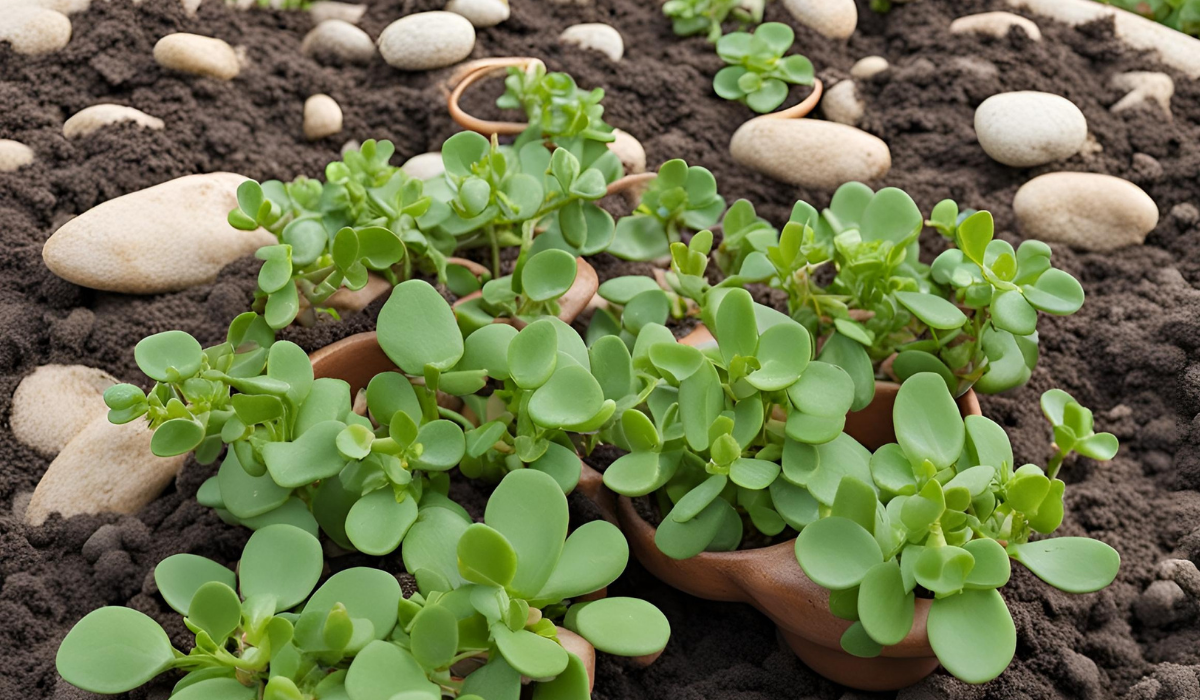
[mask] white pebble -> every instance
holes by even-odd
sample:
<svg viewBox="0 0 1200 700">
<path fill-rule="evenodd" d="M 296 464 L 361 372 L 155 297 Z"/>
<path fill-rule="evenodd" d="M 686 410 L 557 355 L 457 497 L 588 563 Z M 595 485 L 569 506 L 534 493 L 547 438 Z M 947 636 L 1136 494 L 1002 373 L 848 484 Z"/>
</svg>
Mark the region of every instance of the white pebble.
<svg viewBox="0 0 1200 700">
<path fill-rule="evenodd" d="M 620 129 L 614 129 L 613 133 L 616 139 L 608 144 L 608 148 L 618 156 L 627 174 L 635 174 L 644 173 L 646 169 L 646 154 L 643 146 L 635 137 Z"/>
<path fill-rule="evenodd" d="M 1116 89 L 1129 91 L 1126 95 L 1109 109 L 1113 112 L 1119 113 L 1148 102 L 1156 103 L 1169 118 L 1172 114 L 1170 104 L 1175 89 L 1173 80 L 1169 75 L 1159 72 L 1137 71 L 1117 74 L 1112 77 L 1111 84 Z"/>
<path fill-rule="evenodd" d="M 52 364 L 39 367 L 20 381 L 13 395 L 10 423 L 14 438 L 43 455 L 52 457 L 57 454 L 94 419 L 108 414 L 103 399 L 103 392 L 118 381 L 104 371 L 80 365 L 58 365 Z"/>
<path fill-rule="evenodd" d="M 368 9 L 365 4 L 354 4 L 338 2 L 331 0 L 320 0 L 311 4 L 309 8 L 309 14 L 315 24 L 334 19 L 341 20 L 353 24 L 357 24 Z"/>
<path fill-rule="evenodd" d="M 858 13 L 855 0 L 783 0 L 784 6 L 798 22 L 816 31 L 827 38 L 840 39 L 847 39 L 853 34 L 857 24 Z"/>
<path fill-rule="evenodd" d="M 14 140 L 0 139 L 0 172 L 10 172 L 15 171 L 24 166 L 33 163 L 35 156 L 34 151 L 26 145 Z"/>
<path fill-rule="evenodd" d="M 429 152 L 414 156 L 403 163 L 399 168 L 411 177 L 421 180 L 428 180 L 443 174 L 445 170 L 441 152 Z"/>
<path fill-rule="evenodd" d="M 868 79 L 888 69 L 890 64 L 884 57 L 875 55 L 865 57 L 856 62 L 850 69 L 850 73 L 853 78 L 860 79 Z"/>
<path fill-rule="evenodd" d="M 63 133 L 66 138 L 75 138 L 90 135 L 104 126 L 126 121 L 132 121 L 144 128 L 159 130 L 164 129 L 164 123 L 161 119 L 154 117 L 134 108 L 115 104 L 100 104 L 85 108 L 68 119 L 63 125 Z"/>
<path fill-rule="evenodd" d="M 19 6 L 13 7 L 5 7 L 0 15 L 0 41 L 9 41 L 16 53 L 28 55 L 38 55 L 56 52 L 66 46 L 72 36 L 72 27 L 70 19 L 60 12 L 34 5 Z"/>
<path fill-rule="evenodd" d="M 447 11 L 462 15 L 466 18 L 477 28 L 485 28 L 495 26 L 508 19 L 510 15 L 510 8 L 507 0 L 450 0 L 445 8 Z"/>
<path fill-rule="evenodd" d="M 1072 172 L 1056 172 L 1039 176 L 1024 184 L 1015 195 L 1013 208 L 1024 236 L 1052 243 L 1061 243 L 1086 250 L 1107 251 L 1142 243 L 1147 235 L 1157 225 L 1159 214 L 1156 204 L 1142 189 L 1123 179 L 1103 174 Z"/>
<path fill-rule="evenodd" d="M 986 153 L 996 161 L 1014 167 L 1032 167 L 1067 158 L 1079 152 L 1087 139 L 1088 127 L 1086 119 L 1077 106 L 1061 96 L 1036 91 L 1019 91 L 993 95 L 980 104 L 975 113 L 974 125 L 978 140 Z"/>
<path fill-rule="evenodd" d="M 1020 27 L 1032 40 L 1041 41 L 1041 33 L 1038 27 L 1032 20 L 1012 13 L 999 11 L 983 13 L 965 16 L 954 20 L 950 26 L 950 32 L 956 34 L 971 33 L 982 34 L 998 38 L 1004 38 L 1012 27 Z"/>
<path fill-rule="evenodd" d="M 842 80 L 831 87 L 825 92 L 821 100 L 822 111 L 829 120 L 843 124 L 854 126 L 860 121 L 865 111 L 865 106 L 862 100 L 858 97 L 855 83 L 851 80 Z"/>
<path fill-rule="evenodd" d="M 333 98 L 324 94 L 319 94 L 309 97 L 305 102 L 303 114 L 303 129 L 306 137 L 310 140 L 316 140 L 339 133 L 342 129 L 343 123 L 343 114 L 341 108 Z"/>
<path fill-rule="evenodd" d="M 322 62 L 341 61 L 351 63 L 368 63 L 375 54 L 375 45 L 368 34 L 357 26 L 340 19 L 331 19 L 322 22 L 312 29 L 305 37 L 301 45 L 301 52 Z"/>
<path fill-rule="evenodd" d="M 156 44 L 153 52 L 156 63 L 165 68 L 223 80 L 230 80 L 238 75 L 241 66 L 236 52 L 227 42 L 216 38 L 186 33 L 175 33 L 163 37 Z"/>
<path fill-rule="evenodd" d="M 581 48 L 597 51 L 605 55 L 612 61 L 620 61 L 624 54 L 624 44 L 621 34 L 612 26 L 601 23 L 586 23 L 571 26 L 561 33 L 559 39 L 560 43 L 577 46 Z"/>
<path fill-rule="evenodd" d="M 469 56 L 475 45 L 475 28 L 466 18 L 451 12 L 433 11 L 413 14 L 397 20 L 386 27 L 380 35 L 377 42 L 381 54 L 387 63 L 396 68 L 409 71 L 429 70 L 448 66 L 459 62 Z"/>
<path fill-rule="evenodd" d="M 846 182 L 875 180 L 887 174 L 891 164 L 890 152 L 885 142 L 874 136 L 851 126 L 813 119 L 784 119 L 759 117 L 746 122 L 735 133 L 729 146 L 735 162 L 787 183 L 832 191 Z"/>
</svg>

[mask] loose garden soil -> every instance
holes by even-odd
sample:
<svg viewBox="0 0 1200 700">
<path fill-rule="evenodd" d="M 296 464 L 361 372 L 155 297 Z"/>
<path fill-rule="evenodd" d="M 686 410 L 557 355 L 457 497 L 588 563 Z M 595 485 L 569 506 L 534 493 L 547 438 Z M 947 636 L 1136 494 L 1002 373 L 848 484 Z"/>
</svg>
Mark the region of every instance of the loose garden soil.
<svg viewBox="0 0 1200 700">
<path fill-rule="evenodd" d="M 1144 245 L 1102 255 L 1055 248 L 1056 263 L 1083 281 L 1089 301 L 1074 317 L 1042 319 L 1042 361 L 1028 385 L 1003 397 L 983 397 L 983 412 L 1008 428 L 1019 460 L 1045 463 L 1050 433 L 1036 406 L 1040 392 L 1059 385 L 1096 411 L 1098 428 L 1116 433 L 1124 443 L 1117 459 L 1101 466 L 1085 460 L 1066 466 L 1069 512 L 1061 534 L 1094 536 L 1113 545 L 1124 558 L 1120 577 L 1103 593 L 1074 597 L 1053 590 L 1021 570 L 1004 591 L 1019 630 L 1016 659 L 1004 676 L 984 686 L 969 687 L 940 672 L 900 697 L 907 699 L 1117 698 L 1179 700 L 1200 698 L 1200 627 L 1194 600 L 1167 609 L 1142 595 L 1163 558 L 1200 555 L 1200 377 L 1200 86 L 1117 41 L 1108 22 L 1068 28 L 1034 16 L 1045 37 L 1036 43 L 1017 31 L 1003 40 L 947 33 L 955 16 L 1007 8 L 1002 0 L 919 0 L 878 17 L 860 0 L 860 28 L 846 45 L 797 26 L 797 46 L 825 77 L 843 77 L 863 55 L 884 55 L 894 67 L 859 86 L 868 106 L 862 127 L 890 144 L 894 167 L 882 183 L 906 189 L 925 212 L 944 196 L 993 213 L 1002 238 L 1019 241 L 1010 202 L 1018 186 L 1034 175 L 1056 169 L 1110 173 L 1138 183 L 1157 202 L 1162 218 Z M 301 55 L 299 43 L 312 24 L 305 12 L 236 11 L 209 0 L 189 19 L 176 0 L 147 0 L 140 5 L 100 1 L 72 18 L 75 36 L 62 52 L 39 58 L 22 57 L 0 43 L 0 138 L 17 138 L 37 151 L 36 164 L 0 178 L 0 497 L 0 698 L 91 698 L 58 680 L 53 661 L 58 642 L 76 620 L 101 605 L 128 605 L 156 617 L 184 649 L 191 637 L 156 594 L 150 574 L 155 563 L 174 552 L 191 552 L 232 563 L 248 535 L 194 502 L 195 491 L 212 470 L 189 461 L 176 485 L 135 516 L 53 517 L 43 527 L 24 527 L 20 512 L 49 461 L 14 441 L 7 427 L 10 397 L 21 377 L 46 362 L 100 367 L 125 381 L 145 381 L 133 363 L 133 344 L 148 334 L 178 327 L 211 344 L 249 301 L 258 263 L 249 257 L 227 267 L 214 284 L 152 298 L 103 294 L 73 286 L 48 272 L 39 256 L 43 242 L 64 221 L 108 199 L 190 173 L 227 170 L 258 179 L 319 176 L 345 139 L 389 138 L 397 145 L 397 160 L 434 149 L 453 132 L 439 84 L 448 71 L 406 75 L 377 60 L 368 67 L 324 67 Z M 573 74 L 582 85 L 607 88 L 606 120 L 641 139 L 652 167 L 673 156 L 711 168 L 729 200 L 746 196 L 771 220 L 781 223 L 798 197 L 824 207 L 831 193 L 799 191 L 737 167 L 728 154 L 728 139 L 751 112 L 714 96 L 709 83 L 721 63 L 703 39 L 678 39 L 653 0 L 595 0 L 590 6 L 514 0 L 511 20 L 480 33 L 474 56 L 532 55 Z M 817 677 L 777 642 L 772 624 L 747 606 L 702 602 L 667 589 L 633 563 L 612 592 L 645 596 L 668 614 L 674 637 L 661 659 L 645 671 L 601 654 L 595 697 L 601 700 L 757 700 L 885 697 L 851 692 Z M 984 155 L 971 129 L 974 107 L 995 92 L 1036 89 L 1065 96 L 1084 110 L 1096 147 L 1063 163 L 1027 171 L 1002 166 Z M 151 57 L 154 41 L 173 30 L 216 36 L 246 48 L 249 66 L 227 84 L 163 71 Z M 1108 86 L 1112 74 L 1131 70 L 1164 70 L 1177 81 L 1171 122 L 1149 108 L 1113 115 L 1107 109 L 1122 96 Z M 60 133 L 63 119 L 96 102 L 128 103 L 167 122 L 162 132 L 121 125 L 69 142 Z M 595 21 L 613 24 L 625 35 L 626 58 L 615 66 L 599 55 L 557 45 L 556 37 L 566 25 Z M 300 118 L 305 97 L 320 91 L 334 96 L 346 114 L 343 135 L 314 143 L 303 140 Z M 381 301 L 342 321 L 283 333 L 309 351 L 374 325 Z M 360 26 L 373 36 L 402 14 L 442 8 L 443 0 L 389 0 L 372 5 Z M 479 116 L 493 115 L 498 82 L 474 91 L 465 105 Z M 161 680 L 127 697 L 165 699 L 171 684 Z M 631 269 L 600 259 L 602 279 Z M 778 2 L 767 10 L 770 20 L 792 21 Z M 398 556 L 376 563 L 398 573 Z M 480 493 L 464 488 L 478 511 Z"/>
</svg>

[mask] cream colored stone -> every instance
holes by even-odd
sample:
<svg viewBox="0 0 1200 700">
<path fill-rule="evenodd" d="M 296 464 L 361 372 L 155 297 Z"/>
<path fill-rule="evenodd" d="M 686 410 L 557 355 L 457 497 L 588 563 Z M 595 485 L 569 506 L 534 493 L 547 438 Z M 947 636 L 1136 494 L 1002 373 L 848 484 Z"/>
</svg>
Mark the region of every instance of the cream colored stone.
<svg viewBox="0 0 1200 700">
<path fill-rule="evenodd" d="M 186 15 L 191 16 L 195 16 L 202 1 L 203 0 L 181 0 L 181 3 Z"/>
<path fill-rule="evenodd" d="M 956 34 L 974 33 L 1000 38 L 1006 37 L 1011 28 L 1018 27 L 1033 40 L 1041 41 L 1041 33 L 1036 23 L 1022 16 L 1007 12 L 987 12 L 978 14 L 965 16 L 954 20 L 950 26 L 950 32 Z"/>
<path fill-rule="evenodd" d="M 414 156 L 406 161 L 399 168 L 408 175 L 421 180 L 425 180 L 442 175 L 445 171 L 444 163 L 440 152 L 429 152 Z"/>
<path fill-rule="evenodd" d="M 1061 243 L 1091 251 L 1110 251 L 1144 242 L 1145 236 L 1157 226 L 1159 212 L 1155 203 L 1142 189 L 1124 179 L 1102 174 L 1070 172 L 1056 172 L 1039 176 L 1023 185 L 1014 196 L 1013 208 L 1024 236 L 1052 243 Z"/>
<path fill-rule="evenodd" d="M 241 67 L 237 54 L 229 44 L 221 39 L 186 33 L 174 33 L 163 37 L 156 44 L 153 52 L 156 63 L 165 68 L 223 80 L 230 80 L 238 75 Z"/>
<path fill-rule="evenodd" d="M 65 15 L 69 15 L 89 9 L 92 0 L 3 0 L 0 4 L 2 8 L 9 9 L 19 7 L 38 7 L 53 10 Z"/>
<path fill-rule="evenodd" d="M 1200 78 L 1200 40 L 1138 15 L 1090 0 L 1008 0 L 1009 6 L 1026 8 L 1038 14 L 1072 25 L 1084 24 L 1109 17 L 1113 18 L 1116 36 L 1126 44 L 1136 49 L 1154 52 L 1164 63 L 1185 73 L 1193 79 Z"/>
<path fill-rule="evenodd" d="M 65 517 L 109 512 L 127 514 L 136 512 L 155 498 L 179 471 L 185 460 L 185 455 L 168 458 L 155 457 L 150 450 L 150 442 L 153 434 L 144 421 L 138 420 L 122 425 L 112 425 L 104 415 L 93 420 L 67 444 L 50 465 L 38 484 L 25 513 L 26 522 L 31 525 L 41 525 L 51 513 L 60 513 Z"/>
<path fill-rule="evenodd" d="M 228 211 L 236 207 L 236 188 L 248 178 L 230 172 L 186 176 L 107 201 L 68 221 L 51 236 L 43 248 L 43 259 L 51 271 L 68 281 L 89 288 L 126 293 L 151 294 L 180 290 L 213 281 L 222 267 L 260 247 L 277 243 L 275 236 L 261 229 L 247 232 L 234 229 L 227 222 Z"/>
<path fill-rule="evenodd" d="M 72 26 L 68 17 L 60 12 L 31 4 L 4 8 L 0 15 L 0 40 L 9 42 L 16 53 L 28 55 L 38 55 L 56 52 L 66 46 L 72 36 Z"/>
<path fill-rule="evenodd" d="M 364 4 L 354 4 L 325 0 L 320 0 L 311 4 L 309 8 L 309 14 L 315 24 L 319 24 L 326 21 L 335 19 L 347 22 L 351 24 L 357 24 L 365 14 L 368 7 Z"/>
<path fill-rule="evenodd" d="M 1119 113 L 1145 103 L 1156 103 L 1169 119 L 1172 115 L 1170 103 L 1174 93 L 1174 81 L 1169 75 L 1159 72 L 1137 71 L 1117 74 L 1112 77 L 1111 84 L 1116 89 L 1129 91 L 1126 95 L 1109 109 L 1113 112 Z"/>
<path fill-rule="evenodd" d="M 996 161 L 1015 167 L 1032 167 L 1067 158 L 1079 152 L 1087 137 L 1088 125 L 1082 111 L 1070 101 L 1058 95 L 1031 91 L 1019 91 L 994 95 L 983 101 L 975 111 L 974 126 L 979 142 L 987 154 Z"/>
<path fill-rule="evenodd" d="M 132 121 L 144 128 L 160 130 L 164 127 L 164 123 L 161 119 L 154 117 L 134 108 L 115 104 L 101 104 L 87 107 L 69 118 L 63 125 L 63 133 L 66 138 L 76 138 L 89 135 L 105 126 L 126 121 Z"/>
<path fill-rule="evenodd" d="M 468 19 L 476 28 L 485 28 L 495 26 L 508 19 L 510 15 L 510 8 L 507 0 L 450 0 L 445 7 L 446 11 L 453 12 L 461 15 Z"/>
<path fill-rule="evenodd" d="M 118 381 L 102 370 L 80 365 L 59 365 L 53 364 L 39 367 L 20 381 L 13 395 L 10 424 L 15 439 L 44 455 L 52 457 L 58 453 L 93 420 L 108 414 L 103 399 L 103 392 Z"/>
<path fill-rule="evenodd" d="M 581 636 L 562 627 L 556 626 L 556 635 L 560 643 L 565 650 L 579 657 L 587 671 L 589 682 L 589 691 L 594 687 L 595 677 L 596 652 L 594 647 Z"/>
<path fill-rule="evenodd" d="M 396 68 L 409 71 L 429 70 L 449 66 L 461 61 L 469 56 L 474 47 L 476 35 L 474 27 L 467 19 L 456 13 L 441 11 L 415 13 L 397 20 L 386 27 L 380 35 L 377 42 L 380 52 L 387 63 Z"/>
<path fill-rule="evenodd" d="M 745 123 L 734 134 L 730 148 L 735 161 L 784 182 L 800 186 L 832 190 L 847 182 L 876 180 L 886 174 L 891 166 L 890 152 L 885 142 L 852 126 L 811 119 L 783 119 L 758 117 Z"/>
<path fill-rule="evenodd" d="M 303 129 L 306 137 L 310 140 L 318 140 L 341 132 L 343 124 L 343 113 L 338 103 L 326 94 L 318 94 L 309 97 L 305 102 L 303 114 Z"/>
<path fill-rule="evenodd" d="M 856 62 L 850 69 L 851 76 L 856 79 L 868 79 L 888 69 L 890 64 L 884 57 L 874 55 L 865 57 Z"/>
<path fill-rule="evenodd" d="M 858 96 L 855 83 L 851 80 L 842 80 L 830 87 L 824 94 L 820 102 L 822 110 L 827 119 L 843 124 L 854 126 L 860 121 L 865 111 L 865 106 L 863 102 Z"/>
<path fill-rule="evenodd" d="M 301 52 L 322 62 L 341 61 L 351 63 L 368 63 L 376 53 L 375 44 L 367 33 L 355 25 L 340 19 L 331 19 L 322 22 L 312 29 L 305 37 L 301 45 Z"/>
<path fill-rule="evenodd" d="M 783 5 L 798 22 L 813 29 L 824 36 L 836 39 L 845 39 L 850 37 L 856 28 L 858 15 L 855 0 L 783 0 Z"/>
<path fill-rule="evenodd" d="M 11 172 L 30 164 L 34 161 L 35 157 L 34 151 L 26 145 L 14 140 L 0 139 L 0 172 Z"/>
<path fill-rule="evenodd" d="M 601 23 L 587 23 L 570 26 L 559 35 L 560 43 L 600 52 L 606 56 L 613 62 L 620 61 L 624 54 L 624 43 L 621 34 L 612 26 Z"/>
<path fill-rule="evenodd" d="M 618 156 L 627 174 L 639 174 L 646 172 L 646 153 L 641 143 L 631 135 L 620 129 L 614 129 L 615 140 L 608 144 L 608 148 Z"/>
</svg>

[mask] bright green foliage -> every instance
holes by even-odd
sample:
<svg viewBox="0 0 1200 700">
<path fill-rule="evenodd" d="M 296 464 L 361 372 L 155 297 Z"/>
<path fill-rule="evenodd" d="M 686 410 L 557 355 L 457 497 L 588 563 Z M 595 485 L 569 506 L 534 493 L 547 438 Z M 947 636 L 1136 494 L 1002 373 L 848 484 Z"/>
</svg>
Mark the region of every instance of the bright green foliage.
<svg viewBox="0 0 1200 700">
<path fill-rule="evenodd" d="M 738 32 L 725 35 L 717 43 L 716 49 L 719 56 L 729 65 L 719 71 L 714 78 L 714 90 L 723 98 L 742 102 L 758 113 L 772 112 L 784 102 L 788 94 L 788 84 L 812 85 L 814 76 L 812 63 L 802 55 L 783 56 L 793 45 L 794 32 L 788 25 L 772 22 L 759 25 L 754 33 Z"/>
<path fill-rule="evenodd" d="M 1057 474 L 1064 460 L 1073 452 L 1098 461 L 1109 461 L 1115 456 L 1119 447 L 1118 439 L 1111 433 L 1094 433 L 1092 412 L 1080 404 L 1064 391 L 1052 388 L 1043 394 L 1040 401 L 1042 411 L 1053 427 L 1054 443 L 1058 450 L 1048 463 L 1048 476 L 1053 479 Z"/>
<path fill-rule="evenodd" d="M 813 479 L 829 468 L 842 469 L 845 457 L 790 465 L 785 447 L 783 478 L 803 477 L 800 487 L 822 504 L 811 512 L 815 522 L 797 524 L 796 556 L 807 577 L 831 591 L 831 612 L 856 623 L 841 641 L 848 653 L 871 657 L 904 639 L 913 625 L 917 587 L 934 595 L 928 621 L 929 642 L 947 671 L 968 683 L 984 683 L 1004 671 L 1015 653 L 1016 631 L 999 589 L 1008 583 L 1014 559 L 1057 588 L 1074 593 L 1092 592 L 1109 585 L 1118 573 L 1120 558 L 1116 551 L 1099 541 L 1072 537 L 1031 541 L 1034 533 L 1051 534 L 1062 522 L 1064 484 L 1031 463 L 1015 469 L 1012 450 L 1003 428 L 980 415 L 961 418 L 944 379 L 934 372 L 917 373 L 901 386 L 895 404 L 893 421 L 897 442 L 884 445 L 870 457 L 867 473 L 842 472 L 832 484 Z M 1048 414 L 1062 416 L 1061 405 L 1052 395 Z"/>
<path fill-rule="evenodd" d="M 547 73 L 543 63 L 535 62 L 525 69 L 513 67 L 508 69 L 508 75 L 505 81 L 506 91 L 496 102 L 501 109 L 521 109 L 525 111 L 530 130 L 524 140 L 547 140 L 560 147 L 571 147 L 573 139 L 590 140 L 606 143 L 614 141 L 613 128 L 603 121 L 604 107 L 600 104 L 606 92 L 600 87 L 589 91 L 581 90 L 569 74 L 558 72 Z"/>
<path fill-rule="evenodd" d="M 759 281 L 788 294 L 790 314 L 815 336 L 827 338 L 821 357 L 849 371 L 860 390 L 855 411 L 869 402 L 872 382 L 884 361 L 892 360 L 891 371 L 902 381 L 919 372 L 938 373 L 957 396 L 972 387 L 983 393 L 998 393 L 1027 383 L 1038 357 L 1037 312 L 1069 316 L 1085 301 L 1082 286 L 1069 274 L 1051 266 L 1049 245 L 1025 240 L 1018 249 L 994 237 L 993 222 L 988 212 L 961 212 L 950 199 L 938 204 L 926 222 L 910 196 L 893 187 L 874 192 L 862 183 L 848 183 L 837 190 L 828 208 L 821 212 L 799 201 L 781 232 L 756 215 L 752 204 L 743 200 L 731 206 L 723 221 L 724 239 L 713 257 L 726 276 L 720 287 Z M 699 300 L 708 287 L 698 263 L 684 269 L 681 256 L 674 262 L 672 283 L 678 293 Z M 928 266 L 920 263 L 918 238 L 924 223 L 956 243 Z M 826 264 L 836 270 L 832 282 L 824 285 L 817 281 Z"/>
<path fill-rule="evenodd" d="M 607 251 L 621 258 L 632 260 L 650 260 L 668 255 L 671 243 L 680 241 L 685 231 L 700 231 L 714 226 L 726 206 L 725 200 L 718 194 L 716 181 L 711 172 L 701 166 L 689 166 L 683 160 L 675 159 L 664 163 L 643 194 L 639 205 L 631 215 L 620 219 L 617 224 L 615 237 Z"/>
<path fill-rule="evenodd" d="M 172 648 L 166 633 L 148 616 L 127 608 L 105 607 L 86 615 L 68 634 L 59 648 L 56 663 L 59 673 L 71 684 L 91 692 L 116 693 L 132 690 L 164 671 L 178 669 L 187 672 L 176 686 L 175 697 L 186 698 L 266 698 L 344 698 L 370 700 L 375 697 L 352 688 L 345 671 L 359 653 L 392 636 L 402 592 L 395 576 L 375 569 L 351 568 L 334 575 L 313 593 L 323 565 L 321 546 L 314 537 L 290 525 L 273 525 L 252 535 L 242 555 L 239 580 L 235 587 L 232 572 L 214 562 L 184 553 L 167 558 L 156 567 L 155 576 L 164 597 L 195 635 L 195 647 L 186 655 Z M 429 689 L 431 700 L 438 698 L 436 687 L 421 675 L 415 688 Z M 307 599 L 301 612 L 286 612 Z M 386 643 L 404 657 L 404 650 Z"/>
<path fill-rule="evenodd" d="M 722 36 L 722 24 L 728 19 L 732 19 L 744 25 L 761 22 L 766 0 L 669 0 L 663 6 L 663 13 L 673 21 L 673 32 L 681 36 L 704 34 L 710 42 L 716 43 Z"/>
<path fill-rule="evenodd" d="M 1183 33 L 1200 37 L 1200 0 L 1097 0 L 1102 2 L 1156 21 Z"/>
</svg>

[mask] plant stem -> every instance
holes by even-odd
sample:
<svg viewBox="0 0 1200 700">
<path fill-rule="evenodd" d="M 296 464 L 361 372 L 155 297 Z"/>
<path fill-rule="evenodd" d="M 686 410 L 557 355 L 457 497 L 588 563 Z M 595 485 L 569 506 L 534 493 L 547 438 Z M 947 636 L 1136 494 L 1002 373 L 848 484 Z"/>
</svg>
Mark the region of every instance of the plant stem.
<svg viewBox="0 0 1200 700">
<path fill-rule="evenodd" d="M 492 256 L 492 268 L 493 276 L 497 279 L 501 277 L 500 254 L 499 244 L 496 232 L 494 226 L 489 226 L 486 234 L 491 248 Z"/>
</svg>

